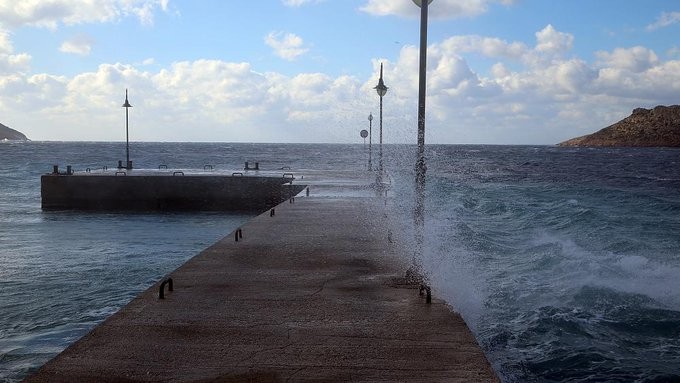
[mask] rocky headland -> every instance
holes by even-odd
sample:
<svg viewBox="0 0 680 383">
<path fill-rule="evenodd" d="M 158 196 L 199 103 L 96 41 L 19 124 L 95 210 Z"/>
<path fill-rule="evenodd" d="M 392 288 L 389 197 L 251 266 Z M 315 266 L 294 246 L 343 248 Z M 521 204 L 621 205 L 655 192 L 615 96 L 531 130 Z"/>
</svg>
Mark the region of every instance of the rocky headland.
<svg viewBox="0 0 680 383">
<path fill-rule="evenodd" d="M 0 141 L 9 140 L 23 141 L 27 141 L 28 139 L 24 134 L 20 132 L 10 128 L 0 123 Z"/>
<path fill-rule="evenodd" d="M 638 108 L 633 110 L 631 115 L 618 122 L 592 134 L 571 139 L 557 144 L 561 146 L 608 147 L 680 147 L 680 104 L 671 106 L 657 106 L 652 109 Z"/>
</svg>

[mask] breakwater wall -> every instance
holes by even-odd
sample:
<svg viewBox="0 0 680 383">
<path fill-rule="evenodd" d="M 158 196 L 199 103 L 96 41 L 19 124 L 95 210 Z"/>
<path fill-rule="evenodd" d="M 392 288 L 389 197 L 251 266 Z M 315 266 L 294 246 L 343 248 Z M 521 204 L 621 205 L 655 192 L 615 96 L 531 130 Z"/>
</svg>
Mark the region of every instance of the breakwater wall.
<svg viewBox="0 0 680 383">
<path fill-rule="evenodd" d="M 41 176 L 41 191 L 42 209 L 47 210 L 75 209 L 81 210 L 159 211 L 172 210 L 227 211 L 263 211 L 301 192 L 307 186 L 292 183 L 296 179 L 290 174 L 283 177 L 269 176 L 251 176 L 238 173 L 231 175 L 197 174 L 193 175 L 182 172 L 148 173 L 135 171 L 110 173 L 73 173 L 69 171 L 65 173 L 55 172 Z"/>
</svg>

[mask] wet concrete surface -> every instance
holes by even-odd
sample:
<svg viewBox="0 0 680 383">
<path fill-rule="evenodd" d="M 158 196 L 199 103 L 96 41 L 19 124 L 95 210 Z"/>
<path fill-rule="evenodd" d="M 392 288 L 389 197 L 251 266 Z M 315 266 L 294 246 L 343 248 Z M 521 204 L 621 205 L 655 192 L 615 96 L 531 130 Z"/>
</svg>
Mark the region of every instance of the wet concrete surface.
<svg viewBox="0 0 680 383">
<path fill-rule="evenodd" d="M 29 377 L 26 382 L 112 382 L 141 381 L 226 382 L 340 381 L 469 382 L 498 382 L 496 376 L 464 321 L 435 295 L 430 305 L 418 293 L 418 286 L 406 283 L 403 277 L 407 266 L 397 247 L 388 240 L 386 216 L 379 203 L 364 197 L 313 197 L 297 197 L 294 203 L 286 202 L 276 207 L 274 217 L 268 211 L 241 226 L 243 237 L 236 243 L 233 232 L 171 273 L 174 290 L 165 292 L 165 299 L 158 299 L 159 282 Z"/>
</svg>

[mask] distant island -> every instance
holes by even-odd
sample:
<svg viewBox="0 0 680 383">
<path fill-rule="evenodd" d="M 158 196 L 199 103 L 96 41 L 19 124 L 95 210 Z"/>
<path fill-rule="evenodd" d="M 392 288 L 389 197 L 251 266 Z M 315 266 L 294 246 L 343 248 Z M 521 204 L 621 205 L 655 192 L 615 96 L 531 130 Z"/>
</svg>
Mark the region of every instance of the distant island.
<svg viewBox="0 0 680 383">
<path fill-rule="evenodd" d="M 571 147 L 575 146 L 594 147 L 680 147 L 680 104 L 672 106 L 657 106 L 652 109 L 638 108 L 633 110 L 632 114 L 628 117 L 595 133 L 575 138 L 560 143 L 557 145 Z"/>
<path fill-rule="evenodd" d="M 28 139 L 24 134 L 20 132 L 10 128 L 0 123 L 0 141 L 12 140 L 27 141 L 28 141 Z"/>
</svg>

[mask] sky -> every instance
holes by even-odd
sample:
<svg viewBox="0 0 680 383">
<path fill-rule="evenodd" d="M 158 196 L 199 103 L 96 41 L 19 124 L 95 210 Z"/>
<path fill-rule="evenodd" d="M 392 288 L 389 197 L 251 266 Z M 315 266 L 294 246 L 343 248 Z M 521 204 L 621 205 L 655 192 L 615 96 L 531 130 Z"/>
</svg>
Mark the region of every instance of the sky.
<svg viewBox="0 0 680 383">
<path fill-rule="evenodd" d="M 377 142 L 379 122 L 379 97 L 375 91 L 382 62 L 388 92 L 383 98 L 383 134 L 385 143 L 416 143 L 417 134 L 418 64 L 420 9 L 410 0 L 0 0 L 0 122 L 26 134 L 32 140 L 81 141 L 125 141 L 125 90 L 129 91 L 130 141 L 361 143 L 360 130 L 369 128 L 368 114 L 373 114 L 372 139 Z M 427 85 L 426 138 L 427 144 L 508 144 L 551 145 L 576 136 L 592 133 L 630 115 L 634 108 L 680 104 L 680 0 L 433 0 L 429 7 Z"/>
</svg>

